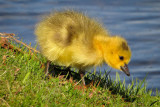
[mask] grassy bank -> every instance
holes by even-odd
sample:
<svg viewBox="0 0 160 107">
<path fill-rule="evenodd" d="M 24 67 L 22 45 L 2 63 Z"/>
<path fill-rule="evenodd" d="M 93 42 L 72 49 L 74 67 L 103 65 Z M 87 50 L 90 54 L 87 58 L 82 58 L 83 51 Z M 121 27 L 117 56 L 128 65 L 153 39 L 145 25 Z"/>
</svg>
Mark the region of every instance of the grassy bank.
<svg viewBox="0 0 160 107">
<path fill-rule="evenodd" d="M 30 51 L 24 46 L 17 44 L 11 43 L 15 48 L 10 49 L 0 46 L 0 107 L 6 106 L 10 107 L 23 106 L 40 106 L 44 107 L 55 106 L 100 106 L 130 106 L 142 106 L 146 107 L 151 106 L 160 106 L 160 97 L 158 94 L 155 96 L 151 96 L 151 91 L 146 91 L 146 87 L 142 85 L 144 81 L 136 84 L 134 80 L 130 86 L 125 86 L 125 81 L 123 82 L 120 81 L 118 74 L 117 75 L 117 81 L 112 81 L 107 72 L 106 74 L 101 76 L 90 73 L 86 75 L 89 85 L 85 87 L 81 86 L 81 83 L 78 83 L 80 79 L 79 74 L 73 71 L 67 70 L 64 68 L 56 66 L 56 67 L 50 69 L 50 71 L 55 71 L 58 73 L 51 74 L 47 79 L 44 72 L 46 60 L 41 54 Z M 66 74 L 62 73 L 66 72 Z"/>
</svg>

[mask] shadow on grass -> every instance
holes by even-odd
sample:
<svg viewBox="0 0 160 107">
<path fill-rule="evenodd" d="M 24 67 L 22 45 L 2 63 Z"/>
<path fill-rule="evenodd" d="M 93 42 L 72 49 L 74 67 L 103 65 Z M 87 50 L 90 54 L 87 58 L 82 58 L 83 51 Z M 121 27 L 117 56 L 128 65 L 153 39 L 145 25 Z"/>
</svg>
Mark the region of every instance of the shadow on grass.
<svg viewBox="0 0 160 107">
<path fill-rule="evenodd" d="M 126 92 L 126 89 L 124 85 L 120 83 L 116 83 L 112 81 L 109 75 L 110 72 L 107 73 L 107 71 L 104 75 L 104 76 L 99 75 L 99 76 L 96 75 L 90 72 L 87 72 L 87 75 L 85 75 L 85 81 L 88 86 L 91 86 L 90 84 L 92 84 L 92 86 L 96 86 L 98 87 L 99 86 L 103 88 L 108 88 L 111 93 L 111 94 L 116 95 L 116 94 L 120 94 L 125 102 L 134 102 L 136 100 L 137 96 L 133 96 L 131 93 L 133 88 L 133 86 L 131 90 L 127 90 Z M 61 66 L 50 64 L 49 69 L 49 75 L 55 77 L 59 77 L 66 78 L 68 81 L 71 77 L 73 80 L 74 81 L 80 81 L 81 79 L 81 78 L 78 72 L 73 71 L 68 67 Z"/>
<path fill-rule="evenodd" d="M 80 81 L 81 79 L 80 74 L 76 72 L 73 71 L 73 69 L 72 71 L 70 67 L 61 66 L 50 64 L 49 69 L 49 75 L 50 75 L 54 77 L 62 77 L 67 79 L 68 81 L 71 77 L 74 81 Z M 86 77 L 85 76 L 85 80 L 86 84 L 92 83 L 90 82 L 93 80 L 91 80 Z"/>
</svg>

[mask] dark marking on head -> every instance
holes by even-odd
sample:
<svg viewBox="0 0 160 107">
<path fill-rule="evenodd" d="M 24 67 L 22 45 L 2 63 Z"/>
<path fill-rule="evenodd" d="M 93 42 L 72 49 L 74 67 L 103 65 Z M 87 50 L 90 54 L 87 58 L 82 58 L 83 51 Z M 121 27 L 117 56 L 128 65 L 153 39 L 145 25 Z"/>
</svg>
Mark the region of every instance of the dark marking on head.
<svg viewBox="0 0 160 107">
<path fill-rule="evenodd" d="M 129 49 L 126 43 L 124 42 L 122 42 L 122 47 L 124 50 L 128 50 Z"/>
</svg>

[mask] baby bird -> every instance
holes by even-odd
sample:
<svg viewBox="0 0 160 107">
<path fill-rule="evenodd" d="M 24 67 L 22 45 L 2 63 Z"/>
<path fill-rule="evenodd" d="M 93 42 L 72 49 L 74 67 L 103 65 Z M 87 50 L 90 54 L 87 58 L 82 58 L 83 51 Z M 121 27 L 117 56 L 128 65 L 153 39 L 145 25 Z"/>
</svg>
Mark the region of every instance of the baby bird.
<svg viewBox="0 0 160 107">
<path fill-rule="evenodd" d="M 104 62 L 110 66 L 121 71 L 123 71 L 126 75 L 130 76 L 129 70 L 127 65 L 130 61 L 131 55 L 131 51 L 125 39 L 119 36 L 111 36 L 107 30 L 105 30 L 103 26 L 95 20 L 90 18 L 82 13 L 74 11 L 66 10 L 64 11 L 60 11 L 50 15 L 45 18 L 39 23 L 36 26 L 35 33 L 37 37 L 37 40 L 40 46 L 40 49 L 42 53 L 48 60 L 52 62 L 56 62 L 57 64 L 68 67 L 74 67 L 79 69 L 79 73 L 82 79 L 83 84 L 85 85 L 85 82 L 83 77 L 87 68 L 100 65 Z"/>
</svg>

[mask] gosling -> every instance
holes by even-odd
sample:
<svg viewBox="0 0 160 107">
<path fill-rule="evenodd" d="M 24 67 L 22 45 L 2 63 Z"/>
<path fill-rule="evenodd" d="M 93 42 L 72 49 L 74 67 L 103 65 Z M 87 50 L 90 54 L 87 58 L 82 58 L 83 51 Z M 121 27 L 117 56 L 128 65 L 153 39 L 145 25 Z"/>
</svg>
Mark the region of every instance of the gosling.
<svg viewBox="0 0 160 107">
<path fill-rule="evenodd" d="M 111 36 L 107 30 L 98 22 L 95 20 L 90 18 L 82 13 L 74 11 L 66 10 L 62 11 L 56 12 L 46 17 L 40 22 L 36 25 L 35 32 L 36 37 L 37 35 L 37 40 L 40 46 L 40 49 L 42 53 L 48 60 L 48 61 L 55 62 L 60 65 L 68 67 L 74 67 L 79 69 L 79 73 L 82 79 L 82 83 L 85 85 L 85 81 L 83 77 L 86 69 L 94 66 L 98 66 L 102 64 L 104 62 L 113 68 L 117 69 L 124 72 L 127 76 L 131 76 L 127 65 L 130 61 L 131 55 L 131 51 L 125 39 L 119 36 Z M 47 63 L 47 70 L 48 72 L 49 63 Z"/>
</svg>

